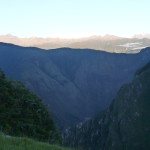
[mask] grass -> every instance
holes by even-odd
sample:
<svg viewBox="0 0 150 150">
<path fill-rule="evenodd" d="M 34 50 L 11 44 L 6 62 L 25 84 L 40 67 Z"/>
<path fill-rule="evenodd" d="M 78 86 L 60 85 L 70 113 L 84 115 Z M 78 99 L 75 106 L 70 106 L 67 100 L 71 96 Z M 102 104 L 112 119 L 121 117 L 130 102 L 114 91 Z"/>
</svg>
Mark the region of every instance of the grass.
<svg viewBox="0 0 150 150">
<path fill-rule="evenodd" d="M 60 147 L 56 145 L 49 145 L 49 144 L 36 141 L 32 140 L 33 139 L 26 138 L 10 137 L 0 136 L 0 150 L 71 150 L 69 149 Z"/>
</svg>

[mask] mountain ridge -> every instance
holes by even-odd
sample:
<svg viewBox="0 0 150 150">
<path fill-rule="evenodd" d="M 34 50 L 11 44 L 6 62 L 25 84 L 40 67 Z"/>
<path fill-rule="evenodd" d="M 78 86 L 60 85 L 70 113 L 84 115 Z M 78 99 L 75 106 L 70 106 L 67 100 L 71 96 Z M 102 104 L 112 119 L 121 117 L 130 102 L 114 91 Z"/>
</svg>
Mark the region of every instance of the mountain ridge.
<svg viewBox="0 0 150 150">
<path fill-rule="evenodd" d="M 80 122 L 87 118 L 89 118 L 108 107 L 112 99 L 116 94 L 122 84 L 127 83 L 131 81 L 136 70 L 148 62 L 150 58 L 149 47 L 139 53 L 135 54 L 123 54 L 109 53 L 104 51 L 100 51 L 85 49 L 70 49 L 66 48 L 58 49 L 47 51 L 36 48 L 28 47 L 29 48 L 13 45 L 9 46 L 4 44 L 0 45 L 0 67 L 3 69 L 7 76 L 23 82 L 29 89 L 40 97 L 48 106 L 52 112 L 56 121 L 60 128 L 64 128 L 75 125 L 75 124 Z"/>
<path fill-rule="evenodd" d="M 121 87 L 116 97 L 113 101 L 109 108 L 108 108 L 102 113 L 101 113 L 94 118 L 67 130 L 64 135 L 64 144 L 71 147 L 84 149 L 89 150 L 107 150 L 105 149 L 114 150 L 148 150 L 150 147 L 150 134 L 149 136 L 150 128 L 150 117 L 149 108 L 150 100 L 149 102 L 150 94 L 150 82 L 149 78 L 150 74 L 150 62 L 147 65 L 138 70 L 132 82 Z"/>
<path fill-rule="evenodd" d="M 112 35 L 98 36 L 84 37 L 86 38 L 71 39 L 51 38 L 42 38 L 38 37 L 24 38 L 19 38 L 15 36 L 11 35 L 2 35 L 4 36 L 0 36 L 0 41 L 3 42 L 8 43 L 12 43 L 17 45 L 29 47 L 29 46 L 33 47 L 37 47 L 45 49 L 52 49 L 64 47 L 87 49 L 87 48 L 91 49 L 100 50 L 102 49 L 108 52 L 125 53 L 136 53 L 140 51 L 143 48 L 150 46 L 150 39 L 148 38 L 138 38 L 134 37 L 132 38 L 128 38 L 120 37 Z"/>
</svg>

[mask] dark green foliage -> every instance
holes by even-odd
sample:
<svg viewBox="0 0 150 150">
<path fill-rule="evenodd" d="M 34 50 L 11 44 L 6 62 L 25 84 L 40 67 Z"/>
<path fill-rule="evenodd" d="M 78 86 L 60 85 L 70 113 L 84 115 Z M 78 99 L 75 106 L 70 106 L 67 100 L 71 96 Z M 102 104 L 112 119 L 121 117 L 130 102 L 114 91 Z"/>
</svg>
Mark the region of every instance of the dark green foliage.
<svg viewBox="0 0 150 150">
<path fill-rule="evenodd" d="M 0 70 L 0 78 L 4 79 L 5 78 L 5 74 Z"/>
<path fill-rule="evenodd" d="M 20 136 L 26 136 L 31 137 L 37 139 L 41 141 L 46 141 L 50 143 L 54 143 L 59 142 L 60 139 L 57 131 L 49 112 L 48 112 L 46 107 L 42 104 L 41 100 L 28 90 L 19 82 L 6 79 L 4 73 L 0 71 L 0 130 L 1 130 L 7 134 L 11 135 Z"/>
</svg>

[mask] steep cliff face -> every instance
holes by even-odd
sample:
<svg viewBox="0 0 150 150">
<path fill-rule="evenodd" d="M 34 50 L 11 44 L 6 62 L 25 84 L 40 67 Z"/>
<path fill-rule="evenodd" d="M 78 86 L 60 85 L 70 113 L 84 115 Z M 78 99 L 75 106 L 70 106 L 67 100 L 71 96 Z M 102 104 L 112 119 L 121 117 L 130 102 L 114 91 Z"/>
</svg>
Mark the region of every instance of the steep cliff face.
<svg viewBox="0 0 150 150">
<path fill-rule="evenodd" d="M 82 148 L 86 150 L 146 150 L 150 149 L 150 63 L 144 67 L 137 72 L 133 81 L 129 84 L 122 86 L 116 97 L 113 101 L 109 108 L 99 115 L 95 117 L 95 118 L 66 131 L 64 135 L 64 144 L 76 148 Z"/>
<path fill-rule="evenodd" d="M 28 47 L 30 48 L 16 46 L 10 44 L 0 43 L 0 66 L 7 76 L 18 80 L 23 82 L 26 86 L 41 98 L 48 106 L 52 112 L 56 121 L 60 128 L 65 128 L 76 124 L 82 121 L 87 118 L 91 117 L 108 107 L 112 100 L 115 96 L 121 85 L 130 81 L 131 81 L 136 70 L 148 62 L 150 58 L 150 48 L 144 49 L 140 53 L 136 54 L 121 54 L 109 53 L 101 51 L 90 50 L 86 49 L 84 50 L 63 48 L 49 51 L 45 51 L 37 48 Z"/>
</svg>

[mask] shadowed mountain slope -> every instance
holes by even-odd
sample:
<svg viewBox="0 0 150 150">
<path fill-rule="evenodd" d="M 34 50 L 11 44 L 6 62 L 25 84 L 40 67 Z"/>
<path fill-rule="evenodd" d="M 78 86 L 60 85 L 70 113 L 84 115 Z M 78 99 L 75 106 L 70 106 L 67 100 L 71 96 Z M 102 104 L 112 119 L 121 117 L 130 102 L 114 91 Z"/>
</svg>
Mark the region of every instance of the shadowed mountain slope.
<svg viewBox="0 0 150 150">
<path fill-rule="evenodd" d="M 82 148 L 86 150 L 146 150 L 150 149 L 150 108 L 150 63 L 149 63 L 137 72 L 133 81 L 129 84 L 122 86 L 117 95 L 108 109 L 94 118 L 82 124 L 80 124 L 74 128 L 67 130 L 64 136 L 64 143 L 68 146 L 76 148 Z"/>
<path fill-rule="evenodd" d="M 121 85 L 130 81 L 131 81 L 136 70 L 145 64 L 150 60 L 150 48 L 147 48 L 136 54 L 122 54 L 110 53 L 102 51 L 98 51 L 86 49 L 82 50 L 78 49 L 73 49 L 65 48 L 57 49 L 50 51 L 45 51 L 37 48 L 29 47 L 22 47 L 10 44 L 0 43 L 0 66 L 8 76 L 23 82 L 30 89 L 40 97 L 48 106 L 52 112 L 60 128 L 65 128 L 69 126 L 72 126 L 79 122 L 91 117 L 108 107 L 112 100 L 115 96 Z"/>
</svg>

